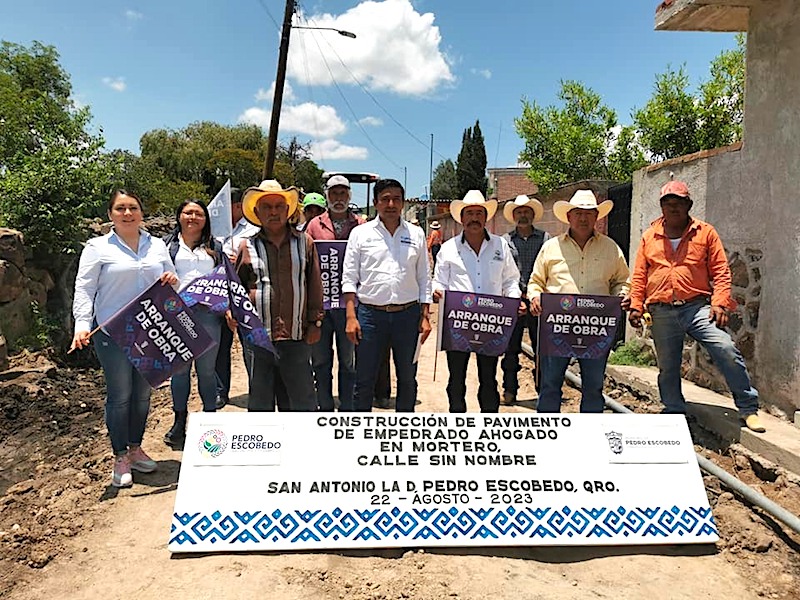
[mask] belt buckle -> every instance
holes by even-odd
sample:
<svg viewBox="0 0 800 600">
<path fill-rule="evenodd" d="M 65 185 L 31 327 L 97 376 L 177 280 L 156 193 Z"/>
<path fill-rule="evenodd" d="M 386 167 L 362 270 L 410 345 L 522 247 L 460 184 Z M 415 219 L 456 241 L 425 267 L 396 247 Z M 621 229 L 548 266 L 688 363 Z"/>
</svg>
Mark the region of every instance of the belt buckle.
<svg viewBox="0 0 800 600">
<path fill-rule="evenodd" d="M 678 307 L 687 304 L 687 301 L 685 300 L 676 300 L 672 302 L 671 305 L 674 306 Z"/>
</svg>

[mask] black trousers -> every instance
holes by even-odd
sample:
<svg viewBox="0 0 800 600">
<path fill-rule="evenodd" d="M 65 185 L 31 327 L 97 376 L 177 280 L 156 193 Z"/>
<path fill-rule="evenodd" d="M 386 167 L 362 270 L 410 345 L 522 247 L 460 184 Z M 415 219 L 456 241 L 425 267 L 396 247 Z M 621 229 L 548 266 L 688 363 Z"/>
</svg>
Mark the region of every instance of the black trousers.
<svg viewBox="0 0 800 600">
<path fill-rule="evenodd" d="M 449 374 L 447 389 L 450 413 L 466 413 L 466 377 L 468 364 L 471 353 L 456 351 L 446 351 Z M 475 354 L 477 360 L 479 381 L 478 400 L 481 412 L 488 413 L 497 413 L 499 409 L 499 396 L 496 375 L 497 371 L 498 357 Z"/>
</svg>

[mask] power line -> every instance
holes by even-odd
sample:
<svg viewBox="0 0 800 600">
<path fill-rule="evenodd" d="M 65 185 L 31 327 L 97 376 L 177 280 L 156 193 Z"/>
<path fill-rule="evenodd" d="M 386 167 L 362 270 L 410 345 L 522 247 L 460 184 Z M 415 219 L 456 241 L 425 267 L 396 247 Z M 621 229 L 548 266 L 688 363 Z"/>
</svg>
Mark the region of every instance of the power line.
<svg viewBox="0 0 800 600">
<path fill-rule="evenodd" d="M 257 0 L 258 2 L 269 17 L 272 21 L 278 31 L 280 31 L 281 27 L 271 13 L 265 3 L 264 0 Z"/>
<path fill-rule="evenodd" d="M 414 140 L 427 149 L 431 149 L 429 145 L 418 137 L 390 113 L 364 85 L 360 81 L 353 73 L 346 64 L 331 43 L 326 38 L 326 42 L 344 68 L 353 80 L 370 99 L 399 127 Z M 334 83 L 338 88 L 338 84 L 335 83 L 335 79 L 324 55 L 320 47 L 320 54 L 324 61 Z M 448 158 L 434 150 L 434 153 L 439 156 L 443 161 Z M 308 22 L 313 23 L 313 21 L 307 20 Z"/>
<path fill-rule="evenodd" d="M 403 168 L 381 149 L 372 139 L 360 123 L 357 115 L 338 84 L 326 59 L 315 33 L 311 32 L 319 51 L 323 61 L 330 76 L 332 82 L 354 119 L 355 124 L 375 150 L 377 150 L 382 156 L 399 170 Z"/>
</svg>

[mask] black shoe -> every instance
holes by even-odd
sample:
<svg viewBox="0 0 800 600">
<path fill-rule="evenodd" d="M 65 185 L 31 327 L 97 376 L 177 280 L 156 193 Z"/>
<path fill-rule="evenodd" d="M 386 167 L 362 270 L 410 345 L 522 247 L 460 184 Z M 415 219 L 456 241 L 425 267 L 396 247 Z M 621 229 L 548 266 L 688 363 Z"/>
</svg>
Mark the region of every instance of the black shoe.
<svg viewBox="0 0 800 600">
<path fill-rule="evenodd" d="M 219 410 L 225 407 L 227 404 L 229 400 L 226 396 L 218 395 L 217 396 L 215 402 L 215 407 L 218 411 Z"/>
<path fill-rule="evenodd" d="M 392 409 L 396 407 L 395 402 L 390 398 L 375 398 L 373 402 L 373 407 L 383 409 Z"/>
<path fill-rule="evenodd" d="M 185 443 L 187 411 L 175 411 L 175 415 L 174 422 L 171 428 L 164 437 L 164 443 L 174 448 L 182 448 Z"/>
</svg>

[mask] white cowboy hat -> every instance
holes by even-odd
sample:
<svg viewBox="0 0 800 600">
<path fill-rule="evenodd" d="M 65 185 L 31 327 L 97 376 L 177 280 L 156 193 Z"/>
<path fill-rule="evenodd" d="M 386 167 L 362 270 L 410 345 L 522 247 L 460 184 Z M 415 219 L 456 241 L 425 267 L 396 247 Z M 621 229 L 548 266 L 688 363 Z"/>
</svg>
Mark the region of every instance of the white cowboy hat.
<svg viewBox="0 0 800 600">
<path fill-rule="evenodd" d="M 440 229 L 441 226 L 440 223 L 436 220 L 432 221 L 431 221 L 429 225 L 430 229 L 436 230 Z"/>
<path fill-rule="evenodd" d="M 602 219 L 609 214 L 613 207 L 613 201 L 607 200 L 598 205 L 596 195 L 590 190 L 578 190 L 572 197 L 569 202 L 563 201 L 556 202 L 553 207 L 553 212 L 558 220 L 565 223 L 569 223 L 567 216 L 568 212 L 575 208 L 589 210 L 594 209 L 598 211 L 598 219 Z"/>
<path fill-rule="evenodd" d="M 516 223 L 513 214 L 515 209 L 525 206 L 529 206 L 534 212 L 534 222 L 540 220 L 542 217 L 544 212 L 544 208 L 540 201 L 534 198 L 531 198 L 526 195 L 519 195 L 513 202 L 511 201 L 506 202 L 503 209 L 503 215 L 506 220 L 511 223 Z"/>
<path fill-rule="evenodd" d="M 487 201 L 482 193 L 478 190 L 469 190 L 466 194 L 463 200 L 456 200 L 451 202 L 450 207 L 450 212 L 456 222 L 461 223 L 461 213 L 463 209 L 469 206 L 481 206 L 485 208 L 487 212 L 487 223 L 494 215 L 497 208 L 497 200 L 491 200 Z"/>
<path fill-rule="evenodd" d="M 255 209 L 259 200 L 267 196 L 279 196 L 284 198 L 288 206 L 288 215 L 291 216 L 295 211 L 298 205 L 299 197 L 299 191 L 293 186 L 285 189 L 275 180 L 264 180 L 256 187 L 251 187 L 246 190 L 242 197 L 242 210 L 246 220 L 255 225 L 260 226 L 262 225 L 255 213 Z"/>
</svg>

